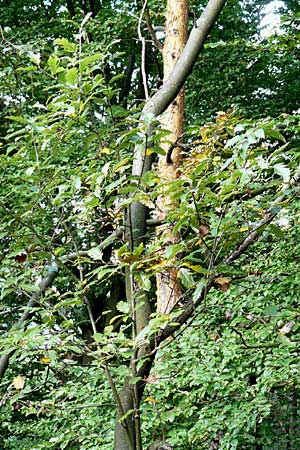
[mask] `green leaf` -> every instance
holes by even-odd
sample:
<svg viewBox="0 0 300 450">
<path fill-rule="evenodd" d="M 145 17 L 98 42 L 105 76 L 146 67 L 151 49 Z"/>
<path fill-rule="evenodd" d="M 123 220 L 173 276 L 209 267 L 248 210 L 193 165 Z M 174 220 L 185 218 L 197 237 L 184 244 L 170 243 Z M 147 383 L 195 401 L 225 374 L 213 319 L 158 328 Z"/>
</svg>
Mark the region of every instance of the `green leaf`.
<svg viewBox="0 0 300 450">
<path fill-rule="evenodd" d="M 270 224 L 269 227 L 270 231 L 277 237 L 281 239 L 283 239 L 285 238 L 285 234 L 283 230 L 274 224 Z"/>
<path fill-rule="evenodd" d="M 206 283 L 206 281 L 202 279 L 203 280 L 197 281 L 197 286 L 194 292 L 193 293 L 192 298 L 193 302 L 197 301 L 202 292 L 204 287 L 205 287 Z"/>
<path fill-rule="evenodd" d="M 76 44 L 70 42 L 68 39 L 64 38 L 57 38 L 56 40 L 55 38 L 55 43 L 60 46 L 67 52 L 72 53 L 76 52 L 77 48 Z"/>
<path fill-rule="evenodd" d="M 99 247 L 93 247 L 87 251 L 88 255 L 89 256 L 94 260 L 102 260 L 103 256 L 103 254 L 102 249 L 101 251 Z"/>
<path fill-rule="evenodd" d="M 146 291 L 150 291 L 151 287 L 151 285 L 150 276 L 146 274 L 141 272 L 138 277 L 141 285 L 142 289 Z"/>
<path fill-rule="evenodd" d="M 61 71 L 61 70 L 65 70 L 59 66 L 60 61 L 59 60 L 58 56 L 54 54 L 52 54 L 48 59 L 48 65 L 50 69 L 51 74 L 54 75 Z"/>
<path fill-rule="evenodd" d="M 77 84 L 78 75 L 77 68 L 74 67 L 65 72 L 65 79 L 66 83 L 70 85 L 71 86 L 75 86 L 76 82 Z"/>
<path fill-rule="evenodd" d="M 81 73 L 85 71 L 88 66 L 93 65 L 94 65 L 95 62 L 99 63 L 102 61 L 103 57 L 104 56 L 100 53 L 94 53 L 96 54 L 89 55 L 79 61 L 79 70 Z"/>
<path fill-rule="evenodd" d="M 281 163 L 274 165 L 274 172 L 282 177 L 282 178 L 284 182 L 288 182 L 290 179 L 290 170 L 288 167 Z"/>
<path fill-rule="evenodd" d="M 278 130 L 267 127 L 264 128 L 264 129 L 266 136 L 267 137 L 271 138 L 284 142 L 286 142 L 286 140 L 285 138 Z"/>
<path fill-rule="evenodd" d="M 182 243 L 178 243 L 180 244 L 176 244 L 168 245 L 165 251 L 165 255 L 167 259 L 171 259 L 176 255 L 182 251 L 185 247 L 186 246 Z"/>
<path fill-rule="evenodd" d="M 129 312 L 129 308 L 128 303 L 124 301 L 120 301 L 119 303 L 118 301 L 117 307 L 118 311 L 123 312 L 121 313 L 128 314 Z"/>
<path fill-rule="evenodd" d="M 194 284 L 193 274 L 192 273 L 189 269 L 183 267 L 179 269 L 179 278 L 183 286 L 187 288 L 191 288 Z"/>
</svg>

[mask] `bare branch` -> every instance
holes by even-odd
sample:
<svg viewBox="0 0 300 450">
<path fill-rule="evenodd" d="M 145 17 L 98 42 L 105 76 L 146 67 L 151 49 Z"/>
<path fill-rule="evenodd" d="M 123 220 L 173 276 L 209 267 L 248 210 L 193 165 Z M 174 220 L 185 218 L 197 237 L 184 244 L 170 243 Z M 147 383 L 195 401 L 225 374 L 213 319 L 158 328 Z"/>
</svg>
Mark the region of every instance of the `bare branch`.
<svg viewBox="0 0 300 450">
<path fill-rule="evenodd" d="M 146 3 L 145 13 L 145 17 L 148 31 L 154 44 L 159 50 L 161 53 L 163 46 L 163 44 L 157 39 L 155 30 L 153 28 L 150 16 L 148 5 Z"/>
<path fill-rule="evenodd" d="M 138 23 L 138 33 L 139 41 L 140 39 L 142 45 L 141 66 L 141 70 L 143 82 L 146 101 L 149 99 L 149 95 L 147 81 L 146 66 L 145 62 L 146 54 L 146 43 L 145 39 L 142 35 L 141 27 L 142 23 L 142 19 L 144 15 L 145 11 L 147 7 L 147 0 L 145 0 L 140 15 Z"/>
</svg>

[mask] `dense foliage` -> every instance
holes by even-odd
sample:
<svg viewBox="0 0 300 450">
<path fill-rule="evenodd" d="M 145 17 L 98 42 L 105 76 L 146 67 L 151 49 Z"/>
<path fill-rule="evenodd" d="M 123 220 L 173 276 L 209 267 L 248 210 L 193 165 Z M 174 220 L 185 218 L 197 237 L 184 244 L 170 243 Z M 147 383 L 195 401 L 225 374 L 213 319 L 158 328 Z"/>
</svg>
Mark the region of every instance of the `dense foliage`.
<svg viewBox="0 0 300 450">
<path fill-rule="evenodd" d="M 293 450 L 299 448 L 299 273 L 300 248 L 298 243 L 300 216 L 298 201 L 300 120 L 299 111 L 299 2 L 282 2 L 280 33 L 261 39 L 259 26 L 265 1 L 228 2 L 188 81 L 186 96 L 186 125 L 182 143 L 183 161 L 178 179 L 166 183 L 158 177 L 155 164 L 165 132 L 155 121 L 151 149 L 154 159 L 153 169 L 138 179 L 130 174 L 134 148 L 144 142 L 149 118 L 140 121 L 140 111 L 145 99 L 138 28 L 147 36 L 146 70 L 150 92 L 156 90 L 162 82 L 162 57 L 151 42 L 146 22 L 139 23 L 142 5 L 138 2 L 98 1 L 39 2 L 15 0 L 1 5 L 0 108 L 0 204 L 2 220 L 0 226 L 0 290 L 1 372 L 7 362 L 1 382 L 0 448 L 13 450 L 76 449 L 112 449 L 118 395 L 126 378 L 137 381 L 128 363 L 143 346 L 154 346 L 157 358 L 146 381 L 141 413 L 143 445 L 166 440 L 178 450 L 195 449 Z M 182 301 L 168 314 L 155 313 L 155 274 L 175 263 L 183 293 Z M 128 305 L 124 277 L 131 273 L 149 297 L 152 308 L 149 324 L 136 336 L 132 333 L 133 313 Z M 134 249 L 128 247 L 126 213 L 131 202 L 139 201 L 148 208 L 148 226 L 144 242 Z M 165 220 L 178 239 L 171 243 L 154 232 L 158 196 L 168 193 L 172 206 Z M 163 23 L 162 3 L 149 1 L 149 13 L 154 25 Z M 203 4 L 196 0 L 191 5 L 191 26 Z M 178 324 L 188 308 L 192 311 L 180 328 Z M 166 340 L 160 337 L 172 326 L 174 330 Z"/>
</svg>

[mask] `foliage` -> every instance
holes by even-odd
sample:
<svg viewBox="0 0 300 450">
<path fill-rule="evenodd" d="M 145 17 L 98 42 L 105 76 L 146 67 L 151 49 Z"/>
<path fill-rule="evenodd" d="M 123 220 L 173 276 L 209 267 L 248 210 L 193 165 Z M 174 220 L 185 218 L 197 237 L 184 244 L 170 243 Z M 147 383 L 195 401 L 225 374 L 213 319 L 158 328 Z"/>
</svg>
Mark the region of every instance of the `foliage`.
<svg viewBox="0 0 300 450">
<path fill-rule="evenodd" d="M 1 45 L 1 172 L 0 201 L 2 216 L 0 231 L 1 354 L 10 355 L 10 364 L 1 386 L 1 449 L 111 449 L 117 402 L 110 380 L 119 392 L 128 376 L 132 385 L 138 381 L 128 366 L 131 358 L 144 347 L 154 342 L 168 326 L 174 326 L 174 333 L 160 345 L 154 368 L 146 380 L 144 401 L 141 407 L 144 445 L 166 438 L 177 449 L 278 449 L 297 448 L 299 376 L 298 372 L 299 244 L 298 168 L 299 164 L 298 44 L 299 34 L 294 29 L 261 41 L 255 35 L 259 18 L 256 2 L 248 2 L 246 11 L 239 5 L 224 13 L 187 86 L 187 125 L 182 141 L 184 158 L 178 179 L 167 183 L 158 177 L 155 167 L 138 180 L 130 174 L 134 147 L 144 143 L 148 123 L 139 123 L 139 55 L 133 73 L 130 93 L 123 88 L 129 56 L 136 51 L 135 35 L 138 17 L 135 7 L 117 2 L 97 2 L 93 17 L 82 17 L 81 2 L 73 3 L 76 15 L 70 17 L 60 2 L 47 5 L 39 15 L 33 2 L 18 2 L 25 12 L 13 18 L 9 5 L 2 6 L 5 22 Z M 137 200 L 148 208 L 150 221 L 160 195 L 167 194 L 174 201 L 165 221 L 179 239 L 173 243 L 158 237 L 149 225 L 144 243 L 131 251 L 128 245 L 125 217 L 128 206 Z M 169 267 L 174 255 L 183 291 L 182 302 L 169 314 L 155 314 L 155 274 Z M 126 302 L 125 275 L 132 272 L 152 303 L 151 320 L 138 336 L 131 335 L 133 313 Z M 150 87 L 156 87 L 160 61 L 151 45 L 147 70 Z M 155 160 L 166 132 L 155 123 L 151 151 Z M 177 322 L 193 301 L 197 308 L 180 330 Z M 162 15 L 155 1 L 149 10 L 157 23 Z M 41 292 L 40 287 L 50 274 L 55 274 L 54 282 Z M 251 30 L 245 26 L 245 16 L 254 20 Z M 25 323 L 19 319 L 30 310 Z M 31 22 L 31 28 L 25 31 L 24 24 Z M 227 31 L 220 42 L 222 27 Z M 236 18 L 236 29 L 229 28 Z"/>
</svg>

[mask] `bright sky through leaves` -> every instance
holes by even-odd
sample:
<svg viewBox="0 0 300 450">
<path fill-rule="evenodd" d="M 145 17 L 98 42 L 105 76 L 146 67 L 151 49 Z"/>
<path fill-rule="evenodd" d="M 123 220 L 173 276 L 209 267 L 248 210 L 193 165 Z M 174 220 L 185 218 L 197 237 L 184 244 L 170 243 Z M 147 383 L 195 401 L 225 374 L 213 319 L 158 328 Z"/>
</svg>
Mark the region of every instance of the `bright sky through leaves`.
<svg viewBox="0 0 300 450">
<path fill-rule="evenodd" d="M 275 0 L 275 1 L 270 2 L 263 10 L 263 14 L 266 14 L 265 15 L 261 22 L 261 35 L 263 38 L 271 35 L 275 33 L 279 33 L 280 31 L 280 16 L 278 13 L 279 8 L 283 7 L 284 5 L 282 1 Z"/>
</svg>

